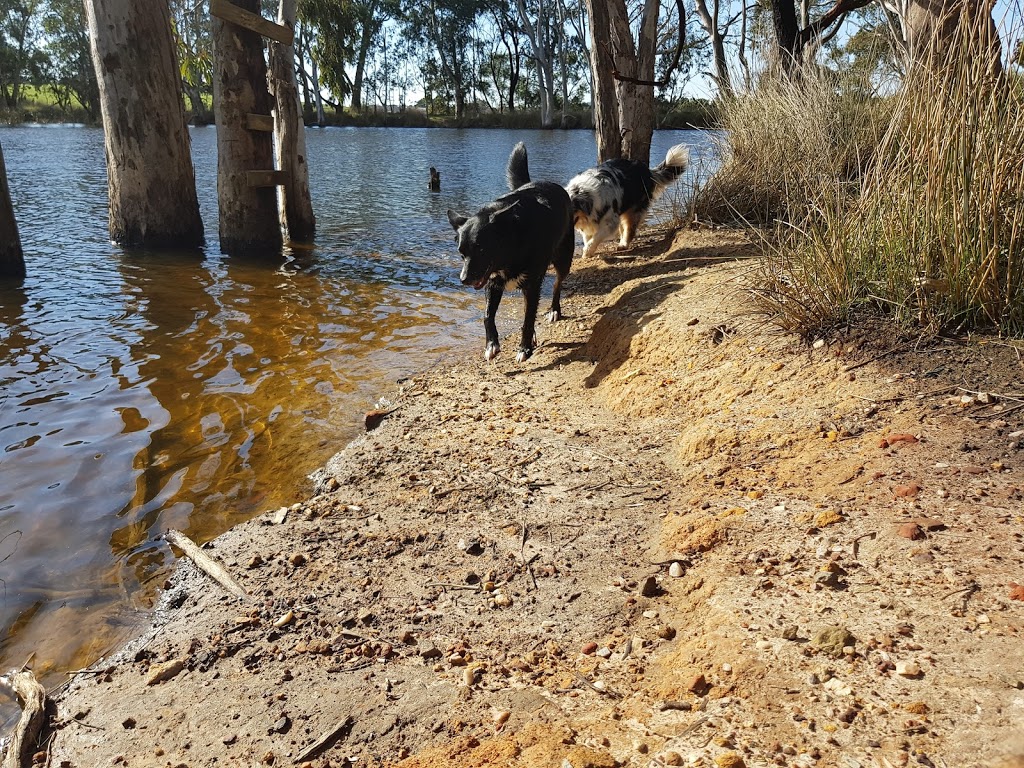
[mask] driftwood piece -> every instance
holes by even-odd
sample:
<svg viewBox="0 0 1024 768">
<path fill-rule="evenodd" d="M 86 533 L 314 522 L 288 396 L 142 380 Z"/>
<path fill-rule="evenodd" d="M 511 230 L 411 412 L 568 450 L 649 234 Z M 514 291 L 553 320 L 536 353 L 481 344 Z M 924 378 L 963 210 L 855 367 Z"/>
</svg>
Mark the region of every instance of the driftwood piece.
<svg viewBox="0 0 1024 768">
<path fill-rule="evenodd" d="M 349 715 L 323 734 L 315 741 L 311 745 L 305 749 L 294 759 L 294 763 L 302 763 L 318 755 L 325 749 L 330 746 L 349 731 L 354 723 L 353 717 Z"/>
<path fill-rule="evenodd" d="M 20 768 L 31 765 L 37 742 L 45 721 L 45 706 L 46 698 L 45 689 L 38 682 L 31 671 L 13 670 L 1 677 L 0 682 L 14 692 L 22 704 L 22 713 L 11 739 L 7 752 L 2 763 L 2 768 Z"/>
<path fill-rule="evenodd" d="M 190 558 L 197 567 L 236 596 L 247 601 L 252 599 L 246 591 L 222 565 L 206 554 L 190 539 L 180 532 L 172 529 L 166 532 L 165 536 L 166 540 L 183 551 L 186 556 Z"/>
</svg>

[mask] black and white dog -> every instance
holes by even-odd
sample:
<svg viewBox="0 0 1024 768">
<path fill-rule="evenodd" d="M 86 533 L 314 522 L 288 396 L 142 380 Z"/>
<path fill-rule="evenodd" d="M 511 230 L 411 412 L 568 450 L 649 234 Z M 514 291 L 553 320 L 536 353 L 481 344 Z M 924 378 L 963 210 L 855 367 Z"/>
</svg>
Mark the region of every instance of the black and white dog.
<svg viewBox="0 0 1024 768">
<path fill-rule="evenodd" d="M 651 170 L 638 161 L 623 159 L 609 160 L 574 177 L 566 187 L 573 203 L 575 228 L 582 233 L 584 241 L 583 256 L 589 256 L 618 230 L 620 234 L 620 248 L 630 244 L 649 207 L 666 188 L 686 171 L 689 160 L 687 145 L 679 144 L 668 150 L 665 161 Z"/>
<path fill-rule="evenodd" d="M 555 182 L 530 182 L 525 144 L 518 143 L 509 157 L 506 175 L 510 192 L 487 204 L 470 218 L 448 209 L 447 216 L 457 235 L 458 248 L 463 258 L 460 282 L 478 289 L 487 286 L 487 304 L 484 322 L 486 338 L 485 359 L 491 361 L 501 350 L 494 318 L 505 287 L 520 287 L 525 298 L 525 313 L 517 362 L 522 362 L 532 355 L 536 342 L 534 330 L 542 283 L 549 265 L 553 265 L 556 272 L 551 308 L 548 319 L 553 322 L 561 318 L 560 295 L 562 283 L 570 271 L 574 248 L 572 205 L 566 190 Z"/>
</svg>

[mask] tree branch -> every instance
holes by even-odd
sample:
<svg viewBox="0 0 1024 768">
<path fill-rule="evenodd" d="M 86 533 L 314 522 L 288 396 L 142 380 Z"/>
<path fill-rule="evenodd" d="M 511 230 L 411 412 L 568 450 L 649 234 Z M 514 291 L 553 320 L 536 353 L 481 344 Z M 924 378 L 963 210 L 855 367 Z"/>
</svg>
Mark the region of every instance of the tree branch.
<svg viewBox="0 0 1024 768">
<path fill-rule="evenodd" d="M 665 87 L 670 83 L 673 74 L 677 68 L 686 42 L 685 37 L 685 28 L 686 18 L 683 0 L 675 0 L 679 15 L 679 39 L 674 53 L 672 62 L 665 72 L 663 79 L 659 81 L 643 80 L 623 75 L 613 68 L 612 76 L 615 80 L 644 86 Z"/>
<path fill-rule="evenodd" d="M 822 36 L 823 32 L 834 23 L 839 22 L 851 11 L 864 7 L 869 4 L 872 0 L 836 0 L 835 5 L 820 18 L 803 29 L 800 33 L 802 43 L 806 43 L 814 38 Z"/>
</svg>

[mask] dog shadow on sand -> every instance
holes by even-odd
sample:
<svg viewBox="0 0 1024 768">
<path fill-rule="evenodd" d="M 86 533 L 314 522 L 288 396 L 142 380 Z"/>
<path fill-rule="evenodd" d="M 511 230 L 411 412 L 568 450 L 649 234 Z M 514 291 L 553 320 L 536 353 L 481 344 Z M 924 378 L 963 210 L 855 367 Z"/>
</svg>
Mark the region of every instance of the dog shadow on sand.
<svg viewBox="0 0 1024 768">
<path fill-rule="evenodd" d="M 591 295 L 606 294 L 619 285 L 640 278 L 646 278 L 624 292 L 611 304 L 597 309 L 601 316 L 584 341 L 549 341 L 540 345 L 557 353 L 549 362 L 530 370 L 549 370 L 572 362 L 591 361 L 595 363 L 594 369 L 583 381 L 588 389 L 596 386 L 628 360 L 632 338 L 646 325 L 658 317 L 657 308 L 692 277 L 695 269 L 741 258 L 745 254 L 742 247 L 703 246 L 678 248 L 662 259 L 672 242 L 672 232 L 648 237 L 621 255 L 607 252 L 600 254 L 602 265 L 593 260 L 574 270 L 566 286 L 567 294 Z"/>
</svg>

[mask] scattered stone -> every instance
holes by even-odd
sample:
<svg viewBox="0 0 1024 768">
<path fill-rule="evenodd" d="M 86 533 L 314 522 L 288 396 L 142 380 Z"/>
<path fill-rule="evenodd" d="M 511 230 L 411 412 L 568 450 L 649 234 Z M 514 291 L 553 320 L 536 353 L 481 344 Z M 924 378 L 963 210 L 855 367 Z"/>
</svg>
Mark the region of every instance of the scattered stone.
<svg viewBox="0 0 1024 768">
<path fill-rule="evenodd" d="M 612 654 L 611 650 L 607 647 L 602 647 L 596 651 L 596 655 L 601 658 L 608 659 Z"/>
<path fill-rule="evenodd" d="M 678 561 L 671 564 L 669 570 L 669 575 L 674 578 L 681 578 L 684 574 L 684 570 L 682 565 Z"/>
<path fill-rule="evenodd" d="M 925 538 L 925 534 L 921 527 L 915 523 L 909 522 L 901 525 L 897 528 L 897 535 L 910 540 L 919 540 Z"/>
<path fill-rule="evenodd" d="M 289 559 L 290 564 L 294 567 L 299 567 L 303 565 L 307 562 L 307 557 L 302 553 L 294 553 Z"/>
<path fill-rule="evenodd" d="M 839 679 L 833 677 L 826 681 L 823 685 L 824 688 L 838 695 L 847 696 L 852 695 L 852 687 L 847 683 Z"/>
<path fill-rule="evenodd" d="M 660 755 L 660 761 L 667 766 L 680 766 L 684 764 L 684 759 L 680 753 L 673 751 L 668 751 Z"/>
<path fill-rule="evenodd" d="M 672 640 L 676 635 L 676 629 L 669 625 L 659 625 L 656 629 L 657 637 L 667 640 Z"/>
<path fill-rule="evenodd" d="M 893 491 L 894 495 L 899 498 L 913 498 L 917 496 L 921 490 L 921 487 L 915 482 L 905 485 L 896 486 Z"/>
<path fill-rule="evenodd" d="M 649 598 L 658 596 L 661 591 L 655 576 L 649 576 L 641 580 L 639 590 L 640 596 Z"/>
<path fill-rule="evenodd" d="M 150 667 L 149 674 L 147 678 L 147 685 L 151 686 L 172 679 L 185 669 L 185 663 L 183 659 L 175 659 L 162 664 L 156 664 Z"/>
<path fill-rule="evenodd" d="M 890 434 L 885 438 L 889 445 L 900 442 L 911 443 L 918 443 L 918 438 L 912 434 L 902 433 Z"/>
<path fill-rule="evenodd" d="M 837 626 L 826 626 L 815 633 L 810 642 L 811 647 L 820 652 L 840 658 L 843 654 L 843 648 L 847 646 L 855 646 L 856 638 L 845 627 Z"/>
<path fill-rule="evenodd" d="M 599 645 L 595 642 L 588 642 L 582 647 L 581 652 L 585 655 L 594 655 L 598 649 Z"/>
<path fill-rule="evenodd" d="M 824 510 L 815 517 L 815 526 L 821 528 L 826 527 L 843 521 L 843 518 L 840 514 L 833 510 Z"/>
<path fill-rule="evenodd" d="M 431 642 L 427 642 L 420 647 L 420 655 L 423 659 L 428 660 L 440 658 L 443 654 L 440 648 L 439 648 Z"/>
<path fill-rule="evenodd" d="M 782 639 L 789 641 L 794 641 L 798 639 L 799 629 L 797 625 L 792 625 L 785 627 L 782 633 Z"/>
<path fill-rule="evenodd" d="M 721 768 L 745 768 L 745 763 L 741 755 L 735 752 L 728 752 L 715 757 L 715 765 Z"/>
<path fill-rule="evenodd" d="M 913 701 L 904 705 L 903 709 L 911 714 L 924 715 L 929 713 L 930 709 L 926 703 L 922 701 Z"/>
<path fill-rule="evenodd" d="M 696 695 L 702 695 L 707 690 L 708 686 L 707 682 L 703 674 L 698 674 L 692 678 L 687 687 L 688 691 Z"/>
<path fill-rule="evenodd" d="M 122 727 L 127 730 L 135 728 L 137 721 L 133 717 L 129 717 L 122 721 Z"/>
<path fill-rule="evenodd" d="M 913 678 L 922 675 L 922 671 L 919 665 L 911 661 L 897 661 L 895 667 L 896 674 L 901 676 Z"/>
<path fill-rule="evenodd" d="M 493 602 L 496 608 L 502 608 L 513 606 L 513 600 L 511 596 L 504 592 L 499 591 L 494 595 Z"/>
</svg>

